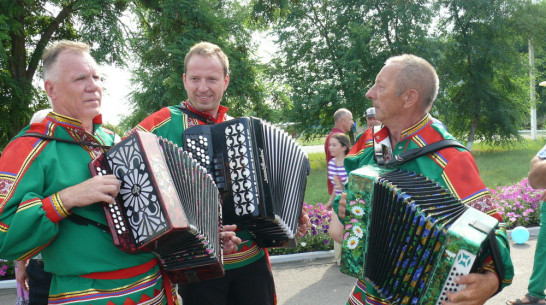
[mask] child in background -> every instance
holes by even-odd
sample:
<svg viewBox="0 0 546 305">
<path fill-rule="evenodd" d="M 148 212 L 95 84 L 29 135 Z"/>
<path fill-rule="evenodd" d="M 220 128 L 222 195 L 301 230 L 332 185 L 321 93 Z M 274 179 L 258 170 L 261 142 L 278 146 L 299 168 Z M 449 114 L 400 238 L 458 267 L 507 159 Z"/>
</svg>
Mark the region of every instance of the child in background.
<svg viewBox="0 0 546 305">
<path fill-rule="evenodd" d="M 349 139 L 344 133 L 338 133 L 331 136 L 329 143 L 329 149 L 330 153 L 333 157 L 328 163 L 328 178 L 334 186 L 334 190 L 331 195 L 329 200 L 326 205 L 326 209 L 332 209 L 332 204 L 335 197 L 343 192 L 345 183 L 348 177 L 344 167 L 344 159 L 350 149 L 350 144 Z M 337 264 L 340 265 L 341 253 L 341 244 L 334 241 L 334 256 Z"/>
</svg>

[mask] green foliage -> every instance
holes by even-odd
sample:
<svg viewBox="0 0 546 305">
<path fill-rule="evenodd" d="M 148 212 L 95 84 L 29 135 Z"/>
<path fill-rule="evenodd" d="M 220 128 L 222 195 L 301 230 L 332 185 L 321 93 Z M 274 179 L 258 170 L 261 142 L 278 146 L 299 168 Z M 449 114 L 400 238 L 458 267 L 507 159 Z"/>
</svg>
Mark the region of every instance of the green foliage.
<svg viewBox="0 0 546 305">
<path fill-rule="evenodd" d="M 358 120 L 371 103 L 364 97 L 368 87 L 374 82 L 375 76 L 390 55 L 405 52 L 423 53 L 426 43 L 426 29 L 431 13 L 426 5 L 426 1 L 379 1 L 303 0 L 291 6 L 289 12 L 274 28 L 280 48 L 280 55 L 274 60 L 277 79 L 288 85 L 290 98 L 294 105 L 286 110 L 286 120 L 295 123 L 294 127 L 300 132 L 305 131 L 305 135 L 311 137 L 317 134 L 325 134 L 333 124 L 333 112 L 342 107 L 350 109 Z"/>
<path fill-rule="evenodd" d="M 511 26 L 510 21 L 514 13 L 514 1 L 462 0 L 460 1 L 440 1 L 439 5 L 448 13 L 441 20 L 442 35 L 445 48 L 444 53 L 438 65 L 439 74 L 444 88 L 443 94 L 440 94 L 436 107 L 442 120 L 449 126 L 449 130 L 455 135 L 461 137 L 468 135 L 468 141 L 481 140 L 494 143 L 519 138 L 518 132 L 528 107 L 525 86 L 526 75 L 525 64 L 516 47 L 521 39 Z"/>
<path fill-rule="evenodd" d="M 254 115 L 276 123 L 280 118 L 280 111 L 288 101 L 281 94 L 277 94 L 276 86 L 268 81 L 268 68 L 256 60 L 253 55 L 255 47 L 251 44 L 251 32 L 245 27 L 251 11 L 235 2 L 229 2 L 216 0 L 198 1 L 168 0 L 137 7 L 136 12 L 139 18 L 141 32 L 131 41 L 132 47 L 139 61 L 138 66 L 134 71 L 133 80 L 138 90 L 132 93 L 131 101 L 136 109 L 134 113 L 123 121 L 123 125 L 134 126 L 149 114 L 166 106 L 178 104 L 186 98 L 182 79 L 184 71 L 184 58 L 190 47 L 201 41 L 207 41 L 217 44 L 224 50 L 230 61 L 230 83 L 222 101 L 223 105 L 229 107 L 231 116 Z"/>
<path fill-rule="evenodd" d="M 11 138 L 22 128 L 27 125 L 32 113 L 37 110 L 47 107 L 48 103 L 44 93 L 32 85 L 37 77 L 36 73 L 39 69 L 39 61 L 47 45 L 52 41 L 63 39 L 80 40 L 88 43 L 92 46 L 93 54 L 99 62 L 120 62 L 125 50 L 122 27 L 119 18 L 126 8 L 130 0 L 89 0 L 59 1 L 36 0 L 32 1 L 5 0 L 0 3 L 0 87 L 0 147 L 4 147 Z"/>
</svg>

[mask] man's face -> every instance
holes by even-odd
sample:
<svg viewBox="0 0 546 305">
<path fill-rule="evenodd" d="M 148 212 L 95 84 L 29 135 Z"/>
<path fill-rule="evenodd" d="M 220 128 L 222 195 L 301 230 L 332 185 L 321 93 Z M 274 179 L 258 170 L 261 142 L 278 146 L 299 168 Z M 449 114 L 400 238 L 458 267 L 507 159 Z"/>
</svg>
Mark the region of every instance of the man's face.
<svg viewBox="0 0 546 305">
<path fill-rule="evenodd" d="M 391 65 L 384 66 L 377 76 L 375 83 L 368 91 L 365 96 L 371 99 L 375 108 L 375 119 L 388 126 L 388 123 L 397 119 L 400 115 L 404 113 L 403 104 L 403 99 L 396 95 L 396 85 L 395 78 L 396 74 L 400 68 L 400 65 L 396 64 L 389 64 Z"/>
<path fill-rule="evenodd" d="M 350 113 L 341 119 L 342 121 L 341 128 L 345 133 L 351 130 L 351 126 L 352 127 L 354 123 L 352 114 Z"/>
<path fill-rule="evenodd" d="M 183 76 L 184 86 L 187 93 L 190 104 L 196 109 L 210 114 L 216 116 L 224 91 L 227 89 L 229 82 L 229 75 L 224 77 L 224 71 L 220 60 L 217 56 L 195 55 L 189 59 L 186 69 L 186 72 Z"/>
<path fill-rule="evenodd" d="M 381 122 L 377 120 L 376 119 L 376 118 L 372 116 L 373 117 L 366 117 L 366 119 L 368 127 L 373 127 L 377 125 L 381 125 Z"/>
<path fill-rule="evenodd" d="M 51 70 L 48 79 L 44 83 L 47 94 L 51 98 L 53 106 L 55 112 L 77 119 L 83 122 L 91 120 L 100 113 L 102 94 L 101 80 L 95 60 L 88 53 L 80 54 L 70 51 L 64 51 L 59 55 Z"/>
</svg>

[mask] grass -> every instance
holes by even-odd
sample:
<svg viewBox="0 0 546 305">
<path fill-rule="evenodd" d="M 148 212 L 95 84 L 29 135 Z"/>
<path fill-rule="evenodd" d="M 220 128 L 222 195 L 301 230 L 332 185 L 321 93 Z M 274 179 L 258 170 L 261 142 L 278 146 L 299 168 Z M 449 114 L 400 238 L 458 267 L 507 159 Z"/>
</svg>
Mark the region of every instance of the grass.
<svg viewBox="0 0 546 305">
<path fill-rule="evenodd" d="M 537 140 L 526 140 L 520 143 L 511 148 L 489 146 L 482 143 L 475 144 L 472 152 L 476 160 L 482 179 L 487 187 L 492 188 L 513 184 L 528 176 L 530 161 L 543 146 L 546 142 L 546 138 L 541 138 Z M 325 156 L 323 152 L 309 154 L 311 166 L 311 171 L 309 176 L 304 201 L 310 204 L 326 203 L 329 197 L 326 184 L 327 174 Z"/>
</svg>

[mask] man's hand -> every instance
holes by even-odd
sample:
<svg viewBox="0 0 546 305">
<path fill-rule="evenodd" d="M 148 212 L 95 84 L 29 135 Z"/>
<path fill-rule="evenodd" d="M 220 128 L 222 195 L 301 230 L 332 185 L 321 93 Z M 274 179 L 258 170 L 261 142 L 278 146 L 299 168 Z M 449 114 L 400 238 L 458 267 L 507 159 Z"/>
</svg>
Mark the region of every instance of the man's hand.
<svg viewBox="0 0 546 305">
<path fill-rule="evenodd" d="M 220 235 L 223 240 L 223 253 L 225 254 L 229 254 L 237 251 L 238 247 L 241 243 L 241 239 L 240 238 L 236 236 L 235 229 L 236 229 L 236 225 L 224 225 L 222 231 Z"/>
<path fill-rule="evenodd" d="M 120 187 L 120 181 L 113 175 L 106 175 L 102 176 L 96 176 L 83 182 L 62 190 L 59 194 L 64 205 L 67 210 L 77 206 L 82 207 L 98 202 L 115 203 L 114 198 L 119 193 Z"/>
<path fill-rule="evenodd" d="M 26 271 L 26 268 L 29 262 L 28 258 L 27 260 L 17 261 L 17 265 L 16 280 L 17 282 L 24 290 L 29 291 L 28 280 L 28 275 Z"/>
<path fill-rule="evenodd" d="M 494 295 L 500 285 L 499 280 L 496 274 L 490 271 L 486 271 L 485 273 L 473 273 L 456 278 L 454 282 L 460 285 L 464 284 L 466 287 L 460 291 L 455 293 L 447 292 L 447 295 L 449 302 L 443 301 L 442 305 L 483 305 L 490 297 Z"/>
<path fill-rule="evenodd" d="M 305 205 L 302 209 L 302 212 L 300 217 L 298 221 L 298 236 L 303 237 L 311 227 L 310 219 L 307 213 L 308 209 Z"/>
<path fill-rule="evenodd" d="M 340 196 L 339 204 L 338 208 L 338 212 L 339 218 L 344 219 L 346 215 L 346 209 L 347 193 L 343 192 Z"/>
</svg>

